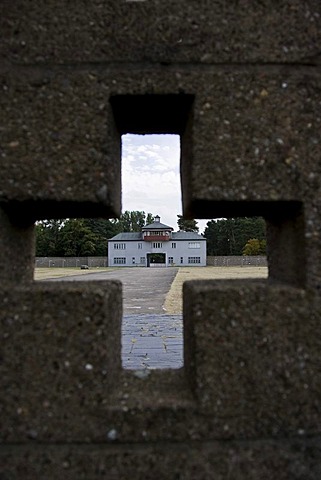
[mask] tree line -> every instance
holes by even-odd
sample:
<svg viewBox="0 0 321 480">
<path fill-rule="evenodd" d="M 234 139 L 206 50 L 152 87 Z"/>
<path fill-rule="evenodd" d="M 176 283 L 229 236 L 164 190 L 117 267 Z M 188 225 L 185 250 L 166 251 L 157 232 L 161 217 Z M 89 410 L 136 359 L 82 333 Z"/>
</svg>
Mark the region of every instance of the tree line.
<svg viewBox="0 0 321 480">
<path fill-rule="evenodd" d="M 140 232 L 143 226 L 153 222 L 154 218 L 152 214 L 141 211 L 125 211 L 119 219 L 87 219 L 83 218 L 77 219 L 53 219 L 37 222 L 36 227 L 36 256 L 40 257 L 45 256 L 59 257 L 70 256 L 107 256 L 108 240 L 119 233 L 124 232 Z"/>
<path fill-rule="evenodd" d="M 108 239 L 122 232 L 139 232 L 145 225 L 154 222 L 154 215 L 142 211 L 125 211 L 119 219 L 108 220 L 104 219 L 55 219 L 39 221 L 36 225 L 36 256 L 50 256 L 54 257 L 75 256 L 107 256 Z M 266 244 L 265 223 L 263 218 L 259 217 L 236 218 L 214 220 L 208 221 L 203 235 L 207 240 L 207 255 L 256 255 L 265 254 Z M 185 220 L 182 215 L 178 215 L 177 223 L 180 230 L 191 232 L 198 232 L 199 228 L 196 220 Z"/>
<path fill-rule="evenodd" d="M 266 231 L 265 220 L 261 217 L 243 217 L 241 218 L 233 218 L 216 220 L 212 220 L 207 223 L 204 233 L 204 235 L 207 240 L 207 255 L 212 256 L 248 255 L 266 255 Z"/>
</svg>

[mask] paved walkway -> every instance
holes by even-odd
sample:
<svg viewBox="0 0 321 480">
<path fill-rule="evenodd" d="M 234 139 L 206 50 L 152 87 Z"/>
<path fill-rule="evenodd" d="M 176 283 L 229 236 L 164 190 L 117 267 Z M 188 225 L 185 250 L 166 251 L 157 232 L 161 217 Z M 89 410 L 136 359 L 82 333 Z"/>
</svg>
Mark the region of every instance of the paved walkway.
<svg viewBox="0 0 321 480">
<path fill-rule="evenodd" d="M 166 268 L 144 268 L 134 267 L 132 268 L 121 268 L 108 272 L 99 272 L 86 275 L 60 278 L 52 281 L 82 281 L 116 279 L 121 281 L 123 285 L 123 307 L 124 315 L 122 323 L 122 362 L 124 368 L 133 369 L 172 368 L 180 368 L 183 364 L 183 348 L 182 315 L 167 315 L 163 307 L 165 299 L 178 270 L 174 267 Z"/>
<path fill-rule="evenodd" d="M 182 324 L 182 315 L 124 315 L 122 325 L 122 359 L 123 367 L 131 369 L 172 368 L 179 368 L 183 366 L 183 347 Z"/>
</svg>

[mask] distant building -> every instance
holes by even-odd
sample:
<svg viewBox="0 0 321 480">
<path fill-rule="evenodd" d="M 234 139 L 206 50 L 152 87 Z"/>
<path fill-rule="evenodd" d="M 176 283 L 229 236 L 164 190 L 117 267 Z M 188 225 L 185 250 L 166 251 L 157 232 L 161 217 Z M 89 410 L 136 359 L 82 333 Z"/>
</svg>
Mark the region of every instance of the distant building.
<svg viewBox="0 0 321 480">
<path fill-rule="evenodd" d="M 172 227 L 165 225 L 160 222 L 160 217 L 156 216 L 154 222 L 142 228 L 142 232 L 129 232 L 121 233 L 115 236 L 108 241 L 108 266 L 169 266 L 173 265 L 182 266 L 206 266 L 206 239 L 197 233 L 181 231 L 174 232 Z"/>
</svg>

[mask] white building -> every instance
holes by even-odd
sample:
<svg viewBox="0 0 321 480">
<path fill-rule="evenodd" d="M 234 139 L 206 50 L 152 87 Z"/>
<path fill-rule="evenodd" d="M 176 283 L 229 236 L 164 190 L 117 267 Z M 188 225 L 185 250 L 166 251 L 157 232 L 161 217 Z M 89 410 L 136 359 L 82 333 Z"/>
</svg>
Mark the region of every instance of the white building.
<svg viewBox="0 0 321 480">
<path fill-rule="evenodd" d="M 181 231 L 174 232 L 172 227 L 165 225 L 160 222 L 160 217 L 156 216 L 154 222 L 142 228 L 142 232 L 121 233 L 115 236 L 108 241 L 108 266 L 157 266 L 168 266 L 172 265 L 183 266 L 206 266 L 206 239 L 197 233 Z"/>
</svg>

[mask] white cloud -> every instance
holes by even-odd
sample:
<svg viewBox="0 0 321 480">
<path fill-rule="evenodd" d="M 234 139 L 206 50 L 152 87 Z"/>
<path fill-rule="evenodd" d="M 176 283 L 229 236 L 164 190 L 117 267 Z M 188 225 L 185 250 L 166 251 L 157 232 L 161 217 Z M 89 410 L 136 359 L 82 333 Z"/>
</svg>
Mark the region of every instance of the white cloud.
<svg viewBox="0 0 321 480">
<path fill-rule="evenodd" d="M 122 136 L 122 198 L 123 210 L 140 210 L 160 215 L 162 222 L 171 226 L 177 231 L 177 214 L 182 214 L 181 197 L 181 190 L 179 170 L 180 152 L 180 140 L 178 135 L 128 135 Z M 203 225 L 207 222 L 199 221 L 200 231 L 203 231 Z"/>
</svg>

